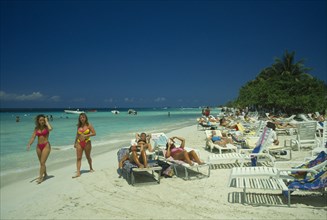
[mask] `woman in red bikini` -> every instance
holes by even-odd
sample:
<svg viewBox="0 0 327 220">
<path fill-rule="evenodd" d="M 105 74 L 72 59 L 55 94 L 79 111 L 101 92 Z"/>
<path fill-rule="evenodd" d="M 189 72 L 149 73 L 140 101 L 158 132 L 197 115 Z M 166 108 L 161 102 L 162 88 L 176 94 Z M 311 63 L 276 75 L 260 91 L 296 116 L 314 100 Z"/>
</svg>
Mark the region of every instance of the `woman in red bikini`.
<svg viewBox="0 0 327 220">
<path fill-rule="evenodd" d="M 37 181 L 38 185 L 39 184 L 47 177 L 46 166 L 45 164 L 51 150 L 51 148 L 50 144 L 48 140 L 50 131 L 52 130 L 52 128 L 46 117 L 41 114 L 36 117 L 35 123 L 36 125 L 31 138 L 27 146 L 27 150 L 29 150 L 31 145 L 32 145 L 37 135 L 38 141 L 36 150 L 37 154 L 40 164 L 40 168 L 39 177 Z"/>
<path fill-rule="evenodd" d="M 76 175 L 71 178 L 75 178 L 81 175 L 80 171 L 81 167 L 81 163 L 83 152 L 84 151 L 89 164 L 90 170 L 90 172 L 93 172 L 92 161 L 90 154 L 91 154 L 91 142 L 90 138 L 91 136 L 95 136 L 96 134 L 94 127 L 88 121 L 87 115 L 84 113 L 80 113 L 77 128 L 77 132 L 74 146 L 76 149 L 77 161 L 76 163 L 77 167 L 77 171 Z"/>
<path fill-rule="evenodd" d="M 171 156 L 175 160 L 181 160 L 187 163 L 192 166 L 194 165 L 194 161 L 195 162 L 199 164 L 204 164 L 199 158 L 194 150 L 192 150 L 188 152 L 184 149 L 185 145 L 185 139 L 181 137 L 173 137 L 169 139 L 166 145 L 166 153 L 165 157 L 167 158 Z M 180 147 L 176 147 L 175 144 L 175 139 L 179 140 L 181 142 Z"/>
</svg>

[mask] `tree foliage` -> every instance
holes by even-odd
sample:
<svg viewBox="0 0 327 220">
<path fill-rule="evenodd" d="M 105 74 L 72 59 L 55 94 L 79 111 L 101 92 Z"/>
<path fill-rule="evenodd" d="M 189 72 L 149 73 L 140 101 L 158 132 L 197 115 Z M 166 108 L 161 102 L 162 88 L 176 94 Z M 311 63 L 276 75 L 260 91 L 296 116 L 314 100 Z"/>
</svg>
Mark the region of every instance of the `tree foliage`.
<svg viewBox="0 0 327 220">
<path fill-rule="evenodd" d="M 272 109 L 279 110 L 290 114 L 291 113 L 325 111 L 327 108 L 327 86 L 325 82 L 313 77 L 308 72 L 312 69 L 304 67 L 304 61 L 302 60 L 295 62 L 295 53 L 286 51 L 282 58 L 276 58 L 275 63 L 261 71 L 254 80 L 248 82 L 240 89 L 238 98 L 233 103 L 234 106 L 242 108 L 248 106 L 252 106 L 258 108 Z"/>
</svg>

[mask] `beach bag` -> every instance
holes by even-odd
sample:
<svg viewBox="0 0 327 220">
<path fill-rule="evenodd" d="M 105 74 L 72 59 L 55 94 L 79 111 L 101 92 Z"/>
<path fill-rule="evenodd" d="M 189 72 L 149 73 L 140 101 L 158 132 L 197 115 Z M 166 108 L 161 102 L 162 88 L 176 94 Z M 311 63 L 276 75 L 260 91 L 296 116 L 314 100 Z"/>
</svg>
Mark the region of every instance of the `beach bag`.
<svg viewBox="0 0 327 220">
<path fill-rule="evenodd" d="M 170 166 L 163 172 L 162 171 L 162 175 L 169 178 L 170 176 L 170 178 L 174 176 L 175 173 L 174 172 L 173 166 L 172 165 Z"/>
<path fill-rule="evenodd" d="M 158 164 L 161 168 L 162 166 L 161 175 L 161 176 L 170 177 L 172 177 L 174 175 L 174 171 L 172 165 L 169 164 L 163 161 L 158 160 Z"/>
</svg>

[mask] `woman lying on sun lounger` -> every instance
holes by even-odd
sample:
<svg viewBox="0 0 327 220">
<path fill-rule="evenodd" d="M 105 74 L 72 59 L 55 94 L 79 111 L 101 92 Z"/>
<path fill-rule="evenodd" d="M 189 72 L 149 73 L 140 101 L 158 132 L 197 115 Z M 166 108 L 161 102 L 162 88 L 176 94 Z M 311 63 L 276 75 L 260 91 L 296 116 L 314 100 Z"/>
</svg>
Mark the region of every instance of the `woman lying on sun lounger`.
<svg viewBox="0 0 327 220">
<path fill-rule="evenodd" d="M 170 156 L 174 158 L 174 160 L 181 160 L 187 163 L 192 166 L 194 163 L 195 162 L 199 164 L 204 164 L 198 157 L 195 151 L 193 150 L 192 150 L 189 152 L 188 152 L 184 149 L 185 145 L 185 139 L 181 137 L 172 137 L 171 139 L 170 137 L 166 145 L 166 153 L 165 157 L 167 158 L 171 157 Z M 175 139 L 176 139 L 182 142 L 181 143 L 180 147 L 176 147 L 175 144 Z"/>
<path fill-rule="evenodd" d="M 147 158 L 146 151 L 152 152 L 153 150 L 150 140 L 151 136 L 147 136 L 145 133 L 141 133 L 141 135 L 138 135 L 137 133 L 136 137 L 138 137 L 137 142 L 130 147 L 129 159 L 130 161 L 135 163 L 139 168 L 142 168 L 147 167 Z"/>
<path fill-rule="evenodd" d="M 226 144 L 231 143 L 229 144 L 233 144 L 233 142 L 232 138 L 227 137 L 225 133 L 222 134 L 222 136 L 219 136 L 215 130 L 212 130 L 211 133 L 212 133 L 209 137 L 212 141 L 214 144 L 218 144 L 219 146 L 226 147 Z"/>
<path fill-rule="evenodd" d="M 237 129 L 237 127 L 236 123 L 235 123 L 231 121 L 226 119 L 227 118 L 221 118 L 220 121 L 220 125 L 226 128 L 231 129 Z"/>
</svg>

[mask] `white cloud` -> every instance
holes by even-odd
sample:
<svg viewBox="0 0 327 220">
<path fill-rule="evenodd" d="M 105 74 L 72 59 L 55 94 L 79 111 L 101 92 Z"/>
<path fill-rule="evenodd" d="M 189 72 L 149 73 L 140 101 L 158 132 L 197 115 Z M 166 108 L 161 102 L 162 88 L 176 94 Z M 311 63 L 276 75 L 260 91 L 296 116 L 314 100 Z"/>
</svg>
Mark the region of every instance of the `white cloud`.
<svg viewBox="0 0 327 220">
<path fill-rule="evenodd" d="M 3 91 L 0 91 L 0 100 L 7 101 L 29 101 L 44 100 L 45 98 L 45 97 L 42 93 L 38 92 L 34 92 L 30 94 L 20 94 L 11 93 L 7 93 Z"/>
<path fill-rule="evenodd" d="M 166 101 L 166 98 L 164 97 L 157 97 L 157 98 L 153 100 L 156 102 L 162 102 Z"/>
<path fill-rule="evenodd" d="M 42 94 L 41 92 L 33 92 L 30 94 L 23 94 L 7 93 L 4 91 L 0 91 L 0 101 L 10 101 L 23 102 L 32 101 L 51 102 L 59 102 L 61 101 L 61 97 L 56 95 L 50 97 Z"/>
</svg>

